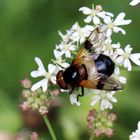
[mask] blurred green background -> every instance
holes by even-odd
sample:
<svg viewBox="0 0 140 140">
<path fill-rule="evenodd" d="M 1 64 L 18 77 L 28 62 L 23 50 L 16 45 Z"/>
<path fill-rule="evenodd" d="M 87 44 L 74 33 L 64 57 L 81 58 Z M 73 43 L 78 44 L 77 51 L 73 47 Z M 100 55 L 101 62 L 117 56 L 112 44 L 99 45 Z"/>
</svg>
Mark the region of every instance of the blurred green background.
<svg viewBox="0 0 140 140">
<path fill-rule="evenodd" d="M 124 46 L 127 44 L 131 44 L 134 49 L 134 52 L 140 52 L 140 26 L 139 28 L 140 20 L 140 5 L 133 7 L 129 5 L 129 1 L 123 0 L 72 0 L 68 1 L 64 0 L 0 0 L 0 71 L 0 132 L 5 132 L 10 134 L 14 134 L 23 131 L 25 128 L 32 131 L 32 128 L 23 122 L 23 116 L 19 109 L 19 105 L 21 102 L 21 92 L 22 88 L 18 82 L 26 76 L 30 77 L 30 72 L 34 69 L 36 69 L 36 65 L 34 61 L 34 57 L 37 56 L 41 58 L 46 67 L 53 56 L 53 50 L 60 40 L 58 34 L 58 30 L 65 32 L 65 30 L 70 28 L 72 24 L 79 20 L 82 26 L 84 16 L 78 10 L 80 7 L 85 6 L 91 7 L 92 3 L 102 5 L 104 10 L 112 12 L 116 15 L 123 10 L 128 16 L 125 18 L 133 20 L 132 24 L 123 28 L 127 30 L 127 35 L 125 36 L 118 34 L 114 36 L 114 43 L 121 42 Z M 137 123 L 140 119 L 140 68 L 136 71 L 134 70 L 131 72 L 123 71 L 123 74 L 128 78 L 128 82 L 123 92 L 116 94 L 118 101 L 114 106 L 113 111 L 119 116 L 115 125 L 115 135 L 110 139 L 115 140 L 127 140 L 130 133 L 136 129 Z M 55 118 L 52 122 L 59 140 L 87 140 L 91 132 L 87 129 L 86 122 L 86 116 L 90 108 L 90 97 L 81 98 L 82 105 L 80 107 L 72 106 L 69 101 L 69 96 L 65 95 L 62 95 L 62 104 L 55 114 Z M 46 140 L 50 140 L 47 130 L 43 132 Z M 105 137 L 100 139 L 109 139 Z"/>
</svg>

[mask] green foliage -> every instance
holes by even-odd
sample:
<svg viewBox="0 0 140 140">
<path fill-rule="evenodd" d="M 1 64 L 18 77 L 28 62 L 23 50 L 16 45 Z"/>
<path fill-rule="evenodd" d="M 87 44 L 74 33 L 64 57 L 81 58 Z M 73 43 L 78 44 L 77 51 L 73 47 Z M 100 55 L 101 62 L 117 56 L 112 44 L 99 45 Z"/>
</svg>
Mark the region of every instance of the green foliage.
<svg viewBox="0 0 140 140">
<path fill-rule="evenodd" d="M 114 35 L 114 41 L 116 44 L 119 40 L 124 46 L 128 43 L 132 44 L 135 52 L 140 52 L 139 45 L 140 44 L 139 39 L 140 27 L 139 29 L 140 17 L 139 19 L 140 6 L 132 7 L 128 5 L 128 1 L 116 0 L 102 0 L 98 1 L 88 0 L 70 0 L 72 1 L 61 0 L 0 0 L 0 20 L 1 18 L 0 27 L 0 84 L 0 130 L 15 132 L 23 128 L 23 126 L 18 107 L 19 101 L 21 95 L 20 93 L 22 89 L 18 81 L 22 79 L 26 76 L 30 77 L 30 72 L 37 67 L 36 66 L 33 60 L 35 56 L 39 56 L 43 61 L 47 69 L 47 65 L 53 56 L 53 51 L 55 44 L 59 43 L 58 30 L 65 32 L 66 29 L 70 28 L 72 24 L 76 21 L 78 21 L 82 24 L 83 15 L 77 10 L 82 6 L 90 6 L 93 2 L 96 4 L 101 4 L 106 11 L 110 11 L 116 14 L 122 11 L 127 12 L 127 18 L 133 19 L 133 23 L 127 27 L 127 36 L 119 35 Z M 121 140 L 128 139 L 128 135 L 134 130 L 139 119 L 140 113 L 140 106 L 139 102 L 140 96 L 139 92 L 140 88 L 139 84 L 140 82 L 139 71 L 134 72 L 124 72 L 128 79 L 128 83 L 123 91 L 117 95 L 118 99 L 118 103 L 115 104 L 114 110 L 118 116 L 118 120 L 116 126 L 115 125 L 116 131 L 115 135 L 112 139 L 116 140 L 117 139 Z M 58 135 L 58 138 L 69 140 L 77 140 L 88 139 L 90 133 L 87 129 L 86 122 L 86 117 L 88 110 L 92 107 L 89 105 L 92 97 L 81 98 L 82 105 L 79 107 L 72 106 L 69 102 L 69 96 L 61 94 L 61 97 L 67 101 L 61 102 L 62 106 L 59 111 L 57 118 L 53 124 Z"/>
</svg>

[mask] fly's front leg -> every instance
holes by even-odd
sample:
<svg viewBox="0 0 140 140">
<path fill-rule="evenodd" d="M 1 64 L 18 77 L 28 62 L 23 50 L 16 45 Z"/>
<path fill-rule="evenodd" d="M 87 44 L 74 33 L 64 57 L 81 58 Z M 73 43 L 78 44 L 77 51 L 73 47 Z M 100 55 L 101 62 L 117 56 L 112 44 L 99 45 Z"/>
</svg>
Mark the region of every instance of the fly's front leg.
<svg viewBox="0 0 140 140">
<path fill-rule="evenodd" d="M 71 93 L 73 92 L 75 88 L 72 88 L 69 93 L 69 94 L 73 94 Z"/>
<path fill-rule="evenodd" d="M 81 87 L 81 94 L 78 94 L 77 99 L 77 101 L 79 101 L 79 97 L 85 96 L 84 95 L 84 89 L 85 88 Z"/>
</svg>

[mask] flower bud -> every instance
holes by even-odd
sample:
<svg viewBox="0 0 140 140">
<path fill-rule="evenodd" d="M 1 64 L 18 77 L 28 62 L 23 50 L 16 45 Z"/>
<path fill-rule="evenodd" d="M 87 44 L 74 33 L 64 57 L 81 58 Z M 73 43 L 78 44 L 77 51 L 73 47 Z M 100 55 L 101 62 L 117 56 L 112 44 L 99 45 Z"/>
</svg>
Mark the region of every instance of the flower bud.
<svg viewBox="0 0 140 140">
<path fill-rule="evenodd" d="M 112 113 L 111 112 L 108 116 L 108 119 L 112 122 L 116 121 L 117 118 L 116 114 Z"/>
<path fill-rule="evenodd" d="M 26 102 L 23 102 L 20 106 L 22 110 L 23 111 L 27 111 L 29 108 L 29 106 L 28 102 L 24 101 Z"/>
<path fill-rule="evenodd" d="M 98 11 L 102 11 L 103 10 L 101 5 L 96 5 L 96 8 L 94 8 Z"/>
<path fill-rule="evenodd" d="M 56 89 L 49 92 L 51 93 L 51 94 L 55 96 L 58 96 L 60 94 L 60 90 Z"/>
<path fill-rule="evenodd" d="M 29 90 L 23 90 L 22 92 L 22 96 L 26 98 L 30 97 L 31 93 L 31 91 Z"/>
<path fill-rule="evenodd" d="M 35 132 L 33 132 L 31 136 L 31 140 L 38 140 L 38 134 Z"/>
<path fill-rule="evenodd" d="M 30 80 L 26 78 L 20 81 L 22 86 L 25 88 L 31 88 L 31 84 L 32 85 Z"/>
<path fill-rule="evenodd" d="M 112 137 L 114 131 L 110 128 L 108 128 L 107 130 L 106 128 L 105 135 L 110 138 L 111 137 Z"/>
<path fill-rule="evenodd" d="M 42 115 L 46 115 L 48 112 L 48 110 L 46 106 L 41 106 L 39 109 L 40 114 Z"/>
<path fill-rule="evenodd" d="M 102 135 L 102 133 L 101 129 L 97 128 L 94 130 L 94 133 L 97 138 L 98 137 Z"/>
</svg>

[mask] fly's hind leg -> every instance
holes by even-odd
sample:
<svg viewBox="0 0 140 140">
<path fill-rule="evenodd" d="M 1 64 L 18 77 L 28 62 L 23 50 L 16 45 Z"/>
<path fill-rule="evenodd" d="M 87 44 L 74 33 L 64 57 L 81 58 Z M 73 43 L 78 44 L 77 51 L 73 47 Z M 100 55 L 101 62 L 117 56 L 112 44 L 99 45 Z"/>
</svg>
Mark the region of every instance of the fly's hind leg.
<svg viewBox="0 0 140 140">
<path fill-rule="evenodd" d="M 84 95 L 84 87 L 81 87 L 81 94 L 78 94 L 77 99 L 77 101 L 79 101 L 79 97 L 83 97 Z"/>
</svg>

